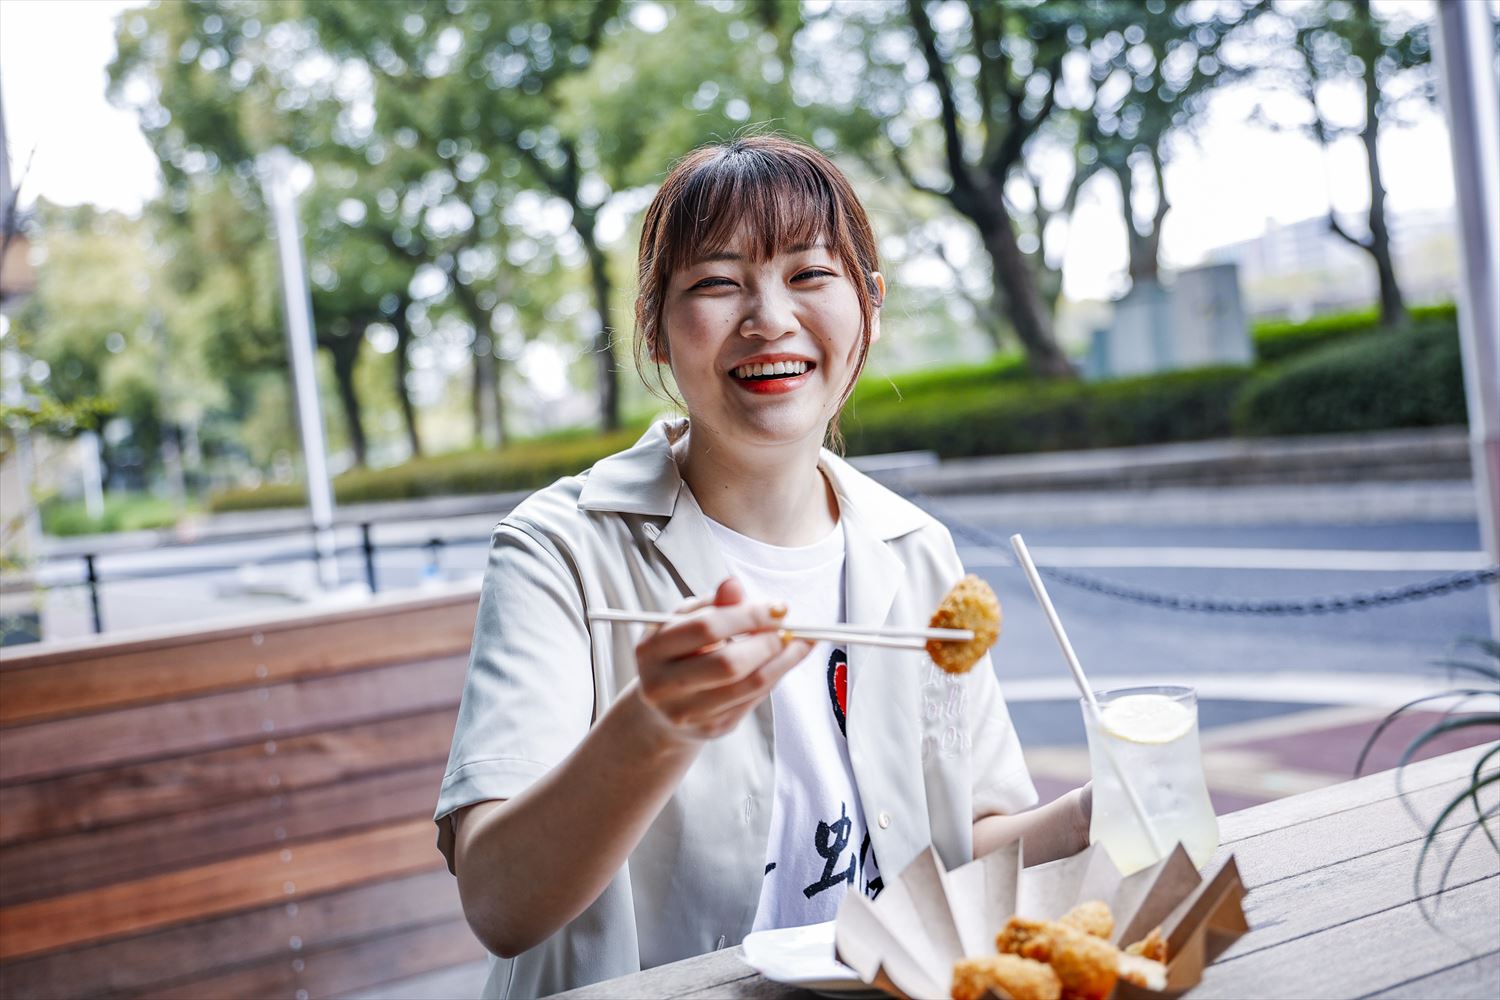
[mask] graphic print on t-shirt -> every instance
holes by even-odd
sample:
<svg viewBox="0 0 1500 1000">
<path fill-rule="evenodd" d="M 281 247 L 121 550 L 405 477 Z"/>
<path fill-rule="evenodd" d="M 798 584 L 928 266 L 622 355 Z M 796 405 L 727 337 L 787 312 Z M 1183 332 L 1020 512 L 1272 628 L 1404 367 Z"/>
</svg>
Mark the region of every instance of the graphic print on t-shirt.
<svg viewBox="0 0 1500 1000">
<path fill-rule="evenodd" d="M 828 690 L 833 712 L 840 732 L 847 740 L 847 730 L 846 726 L 848 691 L 848 667 L 847 654 L 843 648 L 835 647 L 830 655 L 827 667 Z"/>
<path fill-rule="evenodd" d="M 770 697 L 773 722 L 773 782 L 763 878 L 752 930 L 806 925 L 834 919 L 845 893 L 855 890 L 873 896 L 881 887 L 871 840 L 849 757 L 847 731 L 852 676 L 846 651 L 824 640 L 778 682 Z M 750 599 L 786 602 L 799 620 L 841 623 L 845 620 L 845 537 L 842 523 L 815 545 L 792 548 L 769 545 L 710 521 L 709 525 L 724 554 L 727 566 L 742 582 Z M 746 805 L 745 820 L 753 819 L 752 806 Z"/>
<path fill-rule="evenodd" d="M 847 869 L 840 871 L 834 871 L 849 842 L 852 823 L 847 814 L 847 803 L 840 802 L 840 817 L 831 823 L 819 820 L 814 838 L 814 848 L 824 861 L 822 878 L 803 888 L 803 894 L 809 899 L 830 888 L 854 881 L 857 859 L 851 851 Z"/>
</svg>

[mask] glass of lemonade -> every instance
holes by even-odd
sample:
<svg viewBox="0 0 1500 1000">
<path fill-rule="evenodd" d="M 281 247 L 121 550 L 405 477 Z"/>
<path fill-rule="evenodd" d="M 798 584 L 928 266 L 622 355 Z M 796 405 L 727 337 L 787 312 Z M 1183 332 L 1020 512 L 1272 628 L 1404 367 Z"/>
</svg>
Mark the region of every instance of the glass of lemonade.
<svg viewBox="0 0 1500 1000">
<path fill-rule="evenodd" d="M 1198 733 L 1196 692 L 1189 687 L 1161 686 L 1120 689 L 1096 693 L 1101 715 L 1097 724 L 1084 703 L 1083 708 L 1094 781 L 1090 843 L 1102 843 L 1120 872 L 1127 875 L 1153 864 L 1162 857 L 1139 822 L 1115 767 L 1122 769 L 1167 853 L 1180 841 L 1196 866 L 1202 868 L 1219 845 L 1219 833 L 1204 774 Z"/>
</svg>

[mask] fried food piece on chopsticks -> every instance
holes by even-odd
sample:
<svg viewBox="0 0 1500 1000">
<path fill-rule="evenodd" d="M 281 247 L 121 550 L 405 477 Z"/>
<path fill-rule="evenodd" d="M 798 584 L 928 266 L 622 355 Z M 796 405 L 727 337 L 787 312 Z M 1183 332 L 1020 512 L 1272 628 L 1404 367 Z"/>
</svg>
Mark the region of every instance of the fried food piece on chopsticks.
<svg viewBox="0 0 1500 1000">
<path fill-rule="evenodd" d="M 936 665 L 948 673 L 957 674 L 967 672 L 994 644 L 1000 633 L 1002 615 L 999 601 L 991 587 L 977 575 L 969 574 L 958 582 L 944 597 L 930 621 L 930 627 L 973 630 L 974 638 L 966 642 L 930 639 L 926 644 L 927 651 Z"/>
<path fill-rule="evenodd" d="M 953 1000 L 982 1000 L 994 987 L 1015 1000 L 1059 1000 L 1062 991 L 1061 982 L 1052 968 L 1047 964 L 1010 954 L 998 954 L 987 956 L 960 959 L 954 966 L 951 993 Z"/>
<path fill-rule="evenodd" d="M 1112 991 L 1119 977 L 1119 951 L 1106 941 L 1059 922 L 1032 920 L 1013 916 L 997 936 L 996 945 L 998 951 L 1049 963 L 1061 982 L 1064 996 L 1072 1000 L 1104 1000 Z"/>
<path fill-rule="evenodd" d="M 1114 930 L 1114 920 L 1107 904 L 1102 901 L 1094 900 L 1078 904 L 1060 919 L 1059 923 L 1095 937 L 1108 940 Z"/>
<path fill-rule="evenodd" d="M 1164 964 L 1168 959 L 1166 943 L 1162 935 L 1160 926 L 1152 929 L 1145 938 L 1129 945 L 1125 950 L 1127 954 L 1140 956 Z"/>
</svg>

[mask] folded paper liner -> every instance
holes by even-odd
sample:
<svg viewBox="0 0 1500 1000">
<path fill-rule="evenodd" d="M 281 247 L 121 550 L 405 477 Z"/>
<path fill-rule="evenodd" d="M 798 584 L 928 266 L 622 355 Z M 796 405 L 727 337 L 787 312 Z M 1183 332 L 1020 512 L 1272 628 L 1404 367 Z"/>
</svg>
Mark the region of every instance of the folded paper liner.
<svg viewBox="0 0 1500 1000">
<path fill-rule="evenodd" d="M 1140 940 L 1159 924 L 1168 944 L 1168 982 L 1165 991 L 1150 991 L 1121 980 L 1112 994 L 1113 1000 L 1163 1000 L 1178 997 L 1199 983 L 1205 968 L 1248 928 L 1242 906 L 1245 889 L 1232 854 L 1207 879 L 1201 876 L 1180 844 L 1163 860 L 1123 879 L 1102 846 L 1096 844 L 1071 857 L 1028 868 L 1022 866 L 1022 845 L 1014 843 L 948 872 L 932 847 L 921 854 L 872 901 L 860 893 L 847 893 L 838 913 L 835 929 L 836 957 L 868 984 L 896 997 L 923 1000 L 950 996 L 953 965 L 959 958 L 996 954 L 995 938 L 1010 916 L 1055 920 L 1081 901 L 1103 900 L 1116 918 L 1112 943 L 1119 947 Z"/>
</svg>

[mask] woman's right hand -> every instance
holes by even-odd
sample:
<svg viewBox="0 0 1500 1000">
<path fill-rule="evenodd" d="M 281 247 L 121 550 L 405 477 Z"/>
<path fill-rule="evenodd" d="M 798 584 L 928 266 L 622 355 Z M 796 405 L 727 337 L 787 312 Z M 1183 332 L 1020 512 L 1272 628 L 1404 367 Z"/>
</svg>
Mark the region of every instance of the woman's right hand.
<svg viewBox="0 0 1500 1000">
<path fill-rule="evenodd" d="M 777 681 L 811 651 L 813 643 L 800 639 L 783 640 L 779 627 L 785 608 L 746 601 L 740 584 L 732 578 L 721 583 L 712 599 L 699 599 L 686 603 L 675 612 L 682 616 L 646 636 L 635 648 L 639 678 L 638 695 L 652 719 L 670 739 L 698 743 L 728 733 L 769 694 Z"/>
</svg>

